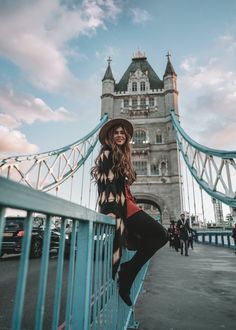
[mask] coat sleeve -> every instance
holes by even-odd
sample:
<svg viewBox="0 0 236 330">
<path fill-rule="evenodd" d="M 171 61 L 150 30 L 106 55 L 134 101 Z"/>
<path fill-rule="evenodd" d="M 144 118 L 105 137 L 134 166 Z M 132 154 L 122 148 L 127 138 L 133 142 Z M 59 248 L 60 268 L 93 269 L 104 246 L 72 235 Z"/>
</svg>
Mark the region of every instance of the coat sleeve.
<svg viewBox="0 0 236 330">
<path fill-rule="evenodd" d="M 99 204 L 101 209 L 101 213 L 105 214 L 114 213 L 116 216 L 116 218 L 120 218 L 121 214 L 120 215 L 120 210 L 117 203 L 117 180 L 113 171 L 113 164 L 112 155 L 109 150 L 105 150 L 101 155 L 99 162 L 100 176 L 98 182 Z"/>
</svg>

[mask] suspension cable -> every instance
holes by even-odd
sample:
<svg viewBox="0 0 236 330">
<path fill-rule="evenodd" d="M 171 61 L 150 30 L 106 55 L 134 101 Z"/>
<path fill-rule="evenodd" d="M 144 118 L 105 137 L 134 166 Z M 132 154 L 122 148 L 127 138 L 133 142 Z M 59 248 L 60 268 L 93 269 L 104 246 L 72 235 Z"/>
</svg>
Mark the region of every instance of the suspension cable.
<svg viewBox="0 0 236 330">
<path fill-rule="evenodd" d="M 189 214 L 191 213 L 190 206 L 190 196 L 189 189 L 188 174 L 187 167 L 185 164 L 185 174 L 186 178 L 187 190 L 187 194 L 188 208 Z"/>
<path fill-rule="evenodd" d="M 83 164 L 82 169 L 82 180 L 81 189 L 80 204 L 82 205 L 83 196 L 83 192 L 84 178 L 84 172 L 85 164 Z"/>
<path fill-rule="evenodd" d="M 90 176 L 90 180 L 88 181 L 90 181 L 89 186 L 89 197 L 88 208 L 90 208 L 91 194 L 91 190 L 92 180 Z M 92 168 L 93 162 L 94 161 L 93 156 L 94 154 L 92 150 L 91 156 L 90 169 Z"/>
<path fill-rule="evenodd" d="M 195 222 L 196 220 L 196 212 L 197 214 L 196 209 L 196 203 L 195 194 L 194 183 L 193 176 L 191 177 L 192 181 L 192 188 L 193 196 L 194 210 Z"/>
<path fill-rule="evenodd" d="M 201 200 L 202 211 L 203 219 L 204 227 L 206 227 L 206 221 L 205 216 L 204 205 L 203 198 L 203 194 L 201 186 L 199 186 L 200 190 Z"/>
</svg>

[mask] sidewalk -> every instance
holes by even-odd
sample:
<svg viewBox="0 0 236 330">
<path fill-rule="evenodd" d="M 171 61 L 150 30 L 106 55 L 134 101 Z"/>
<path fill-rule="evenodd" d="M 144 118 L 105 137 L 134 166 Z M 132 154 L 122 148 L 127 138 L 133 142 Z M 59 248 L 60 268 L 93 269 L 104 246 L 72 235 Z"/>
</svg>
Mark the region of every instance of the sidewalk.
<svg viewBox="0 0 236 330">
<path fill-rule="evenodd" d="M 140 326 L 139 330 L 206 330 L 225 329 L 232 330 L 236 329 L 236 256 L 233 250 L 224 248 L 195 244 L 194 249 L 189 251 L 189 257 L 182 256 L 174 250 L 166 246 L 154 256 L 150 264 L 149 270 L 143 288 L 145 291 L 140 296 L 136 306 L 136 320 L 140 322 Z"/>
</svg>

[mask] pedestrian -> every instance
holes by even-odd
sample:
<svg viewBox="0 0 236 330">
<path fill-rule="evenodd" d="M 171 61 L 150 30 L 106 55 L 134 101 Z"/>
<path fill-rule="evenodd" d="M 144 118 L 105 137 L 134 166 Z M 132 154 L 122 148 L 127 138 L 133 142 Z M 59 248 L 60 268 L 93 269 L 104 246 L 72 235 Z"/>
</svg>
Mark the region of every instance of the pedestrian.
<svg viewBox="0 0 236 330">
<path fill-rule="evenodd" d="M 234 240 L 235 250 L 235 254 L 236 252 L 236 223 L 235 226 L 232 231 L 232 236 Z"/>
<path fill-rule="evenodd" d="M 116 219 L 116 227 L 113 245 L 113 255 L 112 276 L 114 280 L 119 266 L 119 294 L 123 300 L 127 305 L 131 306 L 130 290 L 136 276 L 143 266 L 155 253 L 158 250 L 167 243 L 168 239 L 167 230 L 157 221 L 156 221 L 136 204 L 131 192 L 130 187 L 136 178 L 136 174 L 133 168 L 131 160 L 131 146 L 130 142 L 133 134 L 133 126 L 128 120 L 116 118 L 109 121 L 102 127 L 99 134 L 99 138 L 101 145 L 101 149 L 98 156 L 95 161 L 95 165 L 91 170 L 91 174 L 97 183 L 98 187 L 98 200 L 101 213 L 106 214 Z M 123 247 L 133 248 L 137 251 L 129 261 L 120 264 Z M 131 247 L 135 243 L 136 246 Z"/>
<path fill-rule="evenodd" d="M 177 223 L 177 227 L 179 231 L 180 244 L 181 254 L 182 256 L 183 254 L 183 249 L 185 249 L 185 256 L 188 256 L 188 242 L 190 229 L 189 224 L 190 223 L 186 220 L 185 215 L 183 212 L 180 216 L 180 218 Z"/>
<path fill-rule="evenodd" d="M 188 244 L 188 248 L 192 247 L 191 248 L 193 251 L 193 241 L 195 237 L 195 231 L 190 227 L 189 226 L 189 231 Z M 187 219 L 187 222 L 189 222 L 189 219 Z"/>
<path fill-rule="evenodd" d="M 174 247 L 174 224 L 172 223 L 171 222 L 167 230 L 168 231 L 169 239 L 169 247 L 172 248 Z"/>
<path fill-rule="evenodd" d="M 180 242 L 179 231 L 176 224 L 174 224 L 174 247 L 176 252 L 178 252 L 180 248 Z"/>
</svg>

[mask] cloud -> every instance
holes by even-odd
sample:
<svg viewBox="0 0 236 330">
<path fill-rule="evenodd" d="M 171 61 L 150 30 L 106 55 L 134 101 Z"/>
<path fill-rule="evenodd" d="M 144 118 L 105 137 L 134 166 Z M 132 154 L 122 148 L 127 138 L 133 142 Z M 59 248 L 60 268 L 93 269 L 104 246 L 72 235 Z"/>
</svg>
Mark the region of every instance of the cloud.
<svg viewBox="0 0 236 330">
<path fill-rule="evenodd" d="M 24 95 L 17 93 L 13 90 L 0 88 L 0 152 L 30 153 L 34 153 L 38 150 L 37 146 L 28 142 L 26 136 L 18 130 L 14 130 L 17 128 L 19 129 L 22 124 L 32 124 L 37 121 L 44 122 L 55 122 L 70 121 L 75 119 L 75 116 L 70 113 L 67 109 L 60 107 L 54 110 L 47 105 L 42 99 L 28 95 Z"/>
<path fill-rule="evenodd" d="M 16 128 L 20 126 L 20 122 L 16 120 L 16 119 L 9 115 L 8 114 L 0 113 L 0 124 L 3 126 L 5 126 L 11 129 Z"/>
<path fill-rule="evenodd" d="M 47 122 L 52 121 L 56 122 L 63 121 L 69 121 L 74 118 L 72 114 L 68 112 L 65 108 L 61 107 L 54 110 L 49 107 L 42 99 L 26 95 L 17 94 L 14 90 L 4 89 L 0 89 L 0 108 L 1 116 L 0 114 L 1 124 L 5 123 L 4 124 L 8 127 L 15 128 L 19 126 L 23 123 L 31 124 L 36 121 Z"/>
<path fill-rule="evenodd" d="M 236 113 L 235 109 L 236 99 L 236 68 L 234 65 L 234 61 L 231 55 L 231 46 L 235 43 L 234 39 L 228 37 L 226 41 L 232 45 L 225 48 L 222 44 L 222 39 L 218 39 L 218 52 L 213 55 L 209 54 L 208 60 L 205 64 L 200 63 L 200 56 L 190 56 L 185 58 L 180 65 L 183 74 L 179 76 L 179 88 L 181 91 L 181 119 L 183 122 L 187 133 L 191 132 L 190 136 L 198 142 L 203 144 L 208 147 L 217 148 L 228 150 L 235 149 L 236 125 Z"/>
<path fill-rule="evenodd" d="M 95 33 L 98 28 L 105 28 L 108 21 L 115 21 L 120 12 L 119 3 L 112 0 L 102 0 L 98 1 L 86 0 L 76 6 L 73 2 L 66 4 L 58 0 L 37 0 L 33 1 L 27 0 L 15 3 L 9 2 L 1 3 L 0 18 L 0 55 L 8 59 L 21 69 L 25 77 L 37 87 L 47 91 L 56 92 L 67 89 L 78 83 L 78 79 L 75 78 L 68 68 L 68 58 L 67 45 L 72 40 L 83 34 L 90 34 Z"/>
<path fill-rule="evenodd" d="M 19 153 L 23 154 L 34 153 L 38 152 L 38 147 L 34 144 L 29 143 L 27 140 L 26 136 L 19 131 L 17 130 L 13 130 L 6 128 L 8 127 L 0 126 L 0 150 L 2 154 L 2 158 L 4 158 L 4 151 L 8 156 L 10 152 L 11 153 Z"/>
<path fill-rule="evenodd" d="M 131 14 L 133 23 L 136 24 L 145 24 L 146 22 L 151 20 L 151 15 L 145 9 L 137 8 L 133 8 L 131 9 L 130 10 Z"/>
</svg>

